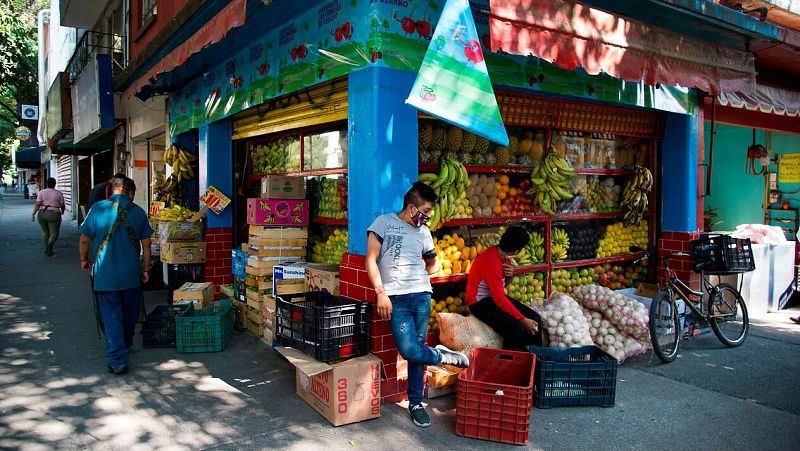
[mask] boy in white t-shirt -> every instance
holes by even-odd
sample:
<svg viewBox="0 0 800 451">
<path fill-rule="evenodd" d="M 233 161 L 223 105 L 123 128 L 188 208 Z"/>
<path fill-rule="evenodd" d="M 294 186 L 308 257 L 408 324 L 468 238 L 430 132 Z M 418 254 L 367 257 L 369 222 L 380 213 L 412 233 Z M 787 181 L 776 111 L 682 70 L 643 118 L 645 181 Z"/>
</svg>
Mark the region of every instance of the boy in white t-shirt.
<svg viewBox="0 0 800 451">
<path fill-rule="evenodd" d="M 404 207 L 402 212 L 380 215 L 368 229 L 368 243 L 366 257 L 366 270 L 377 295 L 377 310 L 382 318 L 390 320 L 392 332 L 400 354 L 408 361 L 408 384 L 409 412 L 415 425 L 427 428 L 430 424 L 430 419 L 422 404 L 425 365 L 445 364 L 463 368 L 470 364 L 466 355 L 449 350 L 442 346 L 431 348 L 425 345 L 432 289 L 429 275 L 435 272 L 437 266 L 436 255 L 430 231 L 426 225 L 438 196 L 432 188 L 417 181 L 404 197 Z"/>
</svg>

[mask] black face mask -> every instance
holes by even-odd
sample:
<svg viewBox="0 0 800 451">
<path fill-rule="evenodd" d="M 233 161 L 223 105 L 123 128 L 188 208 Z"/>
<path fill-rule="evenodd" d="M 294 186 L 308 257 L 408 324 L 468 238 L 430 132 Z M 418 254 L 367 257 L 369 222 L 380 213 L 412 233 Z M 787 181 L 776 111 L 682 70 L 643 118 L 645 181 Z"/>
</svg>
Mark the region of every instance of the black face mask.
<svg viewBox="0 0 800 451">
<path fill-rule="evenodd" d="M 427 222 L 430 218 L 431 217 L 421 212 L 418 207 L 414 206 L 414 207 L 417 211 L 417 213 L 411 216 L 411 219 L 415 227 L 419 228 L 420 227 Z"/>
</svg>

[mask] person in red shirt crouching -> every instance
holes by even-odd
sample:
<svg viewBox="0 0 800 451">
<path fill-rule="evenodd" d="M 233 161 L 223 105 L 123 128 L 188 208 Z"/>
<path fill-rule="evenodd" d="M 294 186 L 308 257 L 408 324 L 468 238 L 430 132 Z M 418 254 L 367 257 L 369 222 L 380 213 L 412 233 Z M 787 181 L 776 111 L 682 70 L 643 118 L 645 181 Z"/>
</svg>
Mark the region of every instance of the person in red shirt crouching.
<svg viewBox="0 0 800 451">
<path fill-rule="evenodd" d="M 492 246 L 479 255 L 470 268 L 467 284 L 467 304 L 472 315 L 488 325 L 502 336 L 505 350 L 527 351 L 526 346 L 533 345 L 542 346 L 541 321 L 538 313 L 514 299 L 508 298 L 504 292 L 504 278 L 513 276 L 513 269 L 509 263 L 510 259 L 516 255 L 528 244 L 529 236 L 525 228 L 513 226 L 508 228 L 502 236 L 498 245 Z"/>
</svg>

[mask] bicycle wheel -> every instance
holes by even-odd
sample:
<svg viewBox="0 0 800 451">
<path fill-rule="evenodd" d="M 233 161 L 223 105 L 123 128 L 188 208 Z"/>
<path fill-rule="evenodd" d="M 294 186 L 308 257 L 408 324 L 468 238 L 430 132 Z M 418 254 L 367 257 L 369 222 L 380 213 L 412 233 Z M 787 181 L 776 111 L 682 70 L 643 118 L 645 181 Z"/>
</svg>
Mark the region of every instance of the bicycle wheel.
<svg viewBox="0 0 800 451">
<path fill-rule="evenodd" d="M 682 332 L 680 324 L 680 319 L 674 301 L 670 299 L 670 293 L 667 291 L 659 291 L 654 297 L 651 304 L 649 321 L 651 340 L 655 354 L 665 363 L 672 362 L 676 357 L 678 353 Z"/>
<path fill-rule="evenodd" d="M 742 297 L 736 289 L 729 284 L 723 283 L 716 286 L 719 291 L 711 296 L 709 300 L 709 324 L 715 334 L 721 342 L 730 347 L 735 347 L 741 345 L 746 339 L 749 328 L 749 318 L 747 309 Z"/>
</svg>

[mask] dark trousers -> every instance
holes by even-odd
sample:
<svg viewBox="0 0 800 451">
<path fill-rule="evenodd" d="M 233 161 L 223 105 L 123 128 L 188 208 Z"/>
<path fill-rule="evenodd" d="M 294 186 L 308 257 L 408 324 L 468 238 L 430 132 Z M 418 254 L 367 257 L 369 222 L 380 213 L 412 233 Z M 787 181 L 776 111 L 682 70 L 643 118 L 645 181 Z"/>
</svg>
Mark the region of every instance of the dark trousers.
<svg viewBox="0 0 800 451">
<path fill-rule="evenodd" d="M 95 291 L 99 307 L 99 311 L 103 326 L 106 344 L 106 355 L 108 363 L 111 367 L 118 368 L 128 364 L 129 354 L 128 348 L 132 346 L 136 323 L 139 316 L 142 294 L 139 288 L 119 291 Z"/>
<path fill-rule="evenodd" d="M 518 301 L 511 299 L 513 305 L 525 317 L 536 321 L 538 325 L 538 332 L 534 335 L 529 334 L 521 322 L 499 308 L 491 297 L 486 297 L 469 306 L 470 313 L 496 331 L 503 339 L 503 346 L 505 350 L 527 351 L 526 347 L 530 345 L 542 346 L 542 330 L 541 319 L 538 313 Z"/>
</svg>

